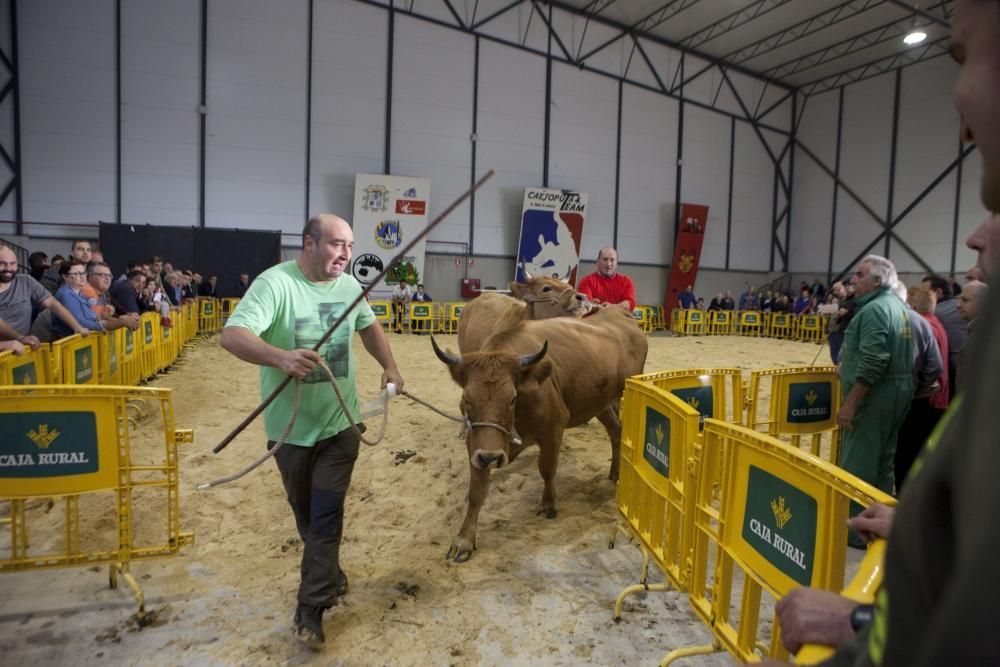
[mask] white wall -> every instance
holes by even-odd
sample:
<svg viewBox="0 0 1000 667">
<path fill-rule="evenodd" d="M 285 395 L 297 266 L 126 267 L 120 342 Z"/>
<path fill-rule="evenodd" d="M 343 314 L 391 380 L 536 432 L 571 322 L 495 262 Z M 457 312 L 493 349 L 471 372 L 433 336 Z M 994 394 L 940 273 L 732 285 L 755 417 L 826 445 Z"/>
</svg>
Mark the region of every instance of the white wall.
<svg viewBox="0 0 1000 667">
<path fill-rule="evenodd" d="M 700 103 L 684 104 L 683 165 L 676 164 L 680 101 L 662 94 L 656 76 L 629 39 L 620 40 L 588 61 L 589 70 L 559 62 L 561 51 L 553 44 L 550 96 L 546 98 L 545 24 L 527 8 L 514 9 L 482 28 L 500 40 L 524 45 L 534 53 L 484 37 L 476 36 L 395 12 L 389 63 L 389 9 L 347 0 L 315 0 L 309 53 L 309 0 L 212 0 L 208 6 L 204 218 L 206 226 L 282 230 L 293 244 L 307 215 L 328 210 L 352 216 L 354 173 L 384 171 L 387 146 L 391 173 L 429 177 L 433 183 L 429 212 L 433 216 L 471 185 L 473 154 L 478 176 L 493 167 L 498 175 L 477 195 L 474 205 L 463 204 L 431 235 L 431 241 L 473 242 L 477 256 L 496 256 L 513 269 L 524 187 L 548 186 L 588 192 L 589 210 L 580 254 L 590 262 L 600 247 L 617 242 L 623 263 L 658 276 L 672 259 L 678 179 L 682 201 L 709 205 L 710 215 L 702 262 L 707 269 L 726 267 L 731 162 L 734 169 L 730 267 L 752 272 L 769 270 L 773 167 L 756 134 L 741 120 L 731 161 L 732 113 L 742 117 L 742 106 L 717 71 L 696 80 L 684 92 Z M 201 20 L 199 0 L 122 0 L 122 211 L 116 211 L 114 0 L 41 0 L 20 3 L 25 219 L 93 223 L 99 219 L 159 225 L 200 225 Z M 614 33 L 584 20 L 556 9 L 553 22 L 564 28 L 569 51 L 585 51 Z M 644 40 L 643 47 L 665 87 L 673 85 L 682 57 L 676 49 Z M 733 72 L 733 86 L 750 110 L 773 103 L 781 92 Z M 454 22 L 440 0 L 415 4 L 414 12 Z M 791 123 L 789 103 L 768 115 L 767 122 L 782 129 Z M 689 77 L 704 63 L 688 57 L 685 67 Z M 473 6 L 459 3 L 456 10 L 468 21 Z M 390 128 L 385 127 L 387 101 L 391 112 Z"/>
<path fill-rule="evenodd" d="M 947 58 L 938 58 L 901 69 L 892 216 L 899 216 L 959 155 L 959 118 L 953 107 L 951 90 L 956 76 L 956 65 Z M 896 75 L 892 72 L 844 87 L 843 134 L 841 140 L 840 180 L 882 219 L 888 214 L 894 102 Z M 985 215 L 978 197 L 979 156 L 974 152 L 963 164 L 960 193 L 957 170 L 945 177 L 892 231 L 936 272 L 951 272 L 956 194 L 960 197 L 955 270 L 961 274 L 974 260 L 974 254 L 964 248 L 964 239 Z M 833 180 L 800 151 L 796 156 L 792 236 L 792 269 L 797 272 L 824 275 L 827 270 Z M 883 229 L 843 187 L 838 189 L 832 273 L 839 274 Z M 839 91 L 832 91 L 809 98 L 797 137 L 832 170 L 836 148 L 837 106 Z M 920 261 L 894 239 L 889 243 L 889 255 L 901 272 L 926 273 Z M 885 243 L 881 240 L 867 252 L 884 255 Z"/>
</svg>

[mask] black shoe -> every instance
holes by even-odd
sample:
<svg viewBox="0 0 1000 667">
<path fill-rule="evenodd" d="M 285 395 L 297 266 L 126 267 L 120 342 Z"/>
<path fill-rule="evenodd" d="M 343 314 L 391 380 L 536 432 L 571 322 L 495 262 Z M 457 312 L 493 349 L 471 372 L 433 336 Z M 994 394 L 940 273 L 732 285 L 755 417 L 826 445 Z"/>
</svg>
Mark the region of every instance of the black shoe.
<svg viewBox="0 0 1000 667">
<path fill-rule="evenodd" d="M 315 651 L 322 649 L 325 642 L 325 637 L 322 626 L 322 616 L 326 608 L 309 604 L 299 603 L 296 609 L 293 623 L 296 636 L 305 646 Z"/>
<path fill-rule="evenodd" d="M 348 592 L 349 584 L 347 576 L 345 572 L 341 571 L 340 576 L 337 581 L 336 586 L 336 593 L 338 597 L 345 595 Z"/>
</svg>

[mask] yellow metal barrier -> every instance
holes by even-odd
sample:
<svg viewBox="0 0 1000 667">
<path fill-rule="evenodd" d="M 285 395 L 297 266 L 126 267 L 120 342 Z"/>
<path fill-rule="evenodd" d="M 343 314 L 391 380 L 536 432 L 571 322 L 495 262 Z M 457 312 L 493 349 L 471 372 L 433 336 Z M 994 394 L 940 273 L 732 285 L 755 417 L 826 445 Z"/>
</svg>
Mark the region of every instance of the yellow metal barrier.
<svg viewBox="0 0 1000 667">
<path fill-rule="evenodd" d="M 683 334 L 683 321 L 684 323 L 683 309 L 677 308 L 671 309 L 671 322 L 670 331 L 676 334 Z"/>
<path fill-rule="evenodd" d="M 140 329 L 133 331 L 127 328 L 122 329 L 121 342 L 121 346 L 119 354 L 119 362 L 121 366 L 121 384 L 130 386 L 139 384 L 141 372 L 140 355 L 138 351 L 138 341 L 142 325 L 140 320 Z"/>
<path fill-rule="evenodd" d="M 832 463 L 836 464 L 839 451 L 840 433 L 836 423 L 841 401 L 839 377 L 832 365 L 762 370 L 752 372 L 747 397 L 745 425 L 755 430 L 762 430 L 773 436 L 788 436 L 794 448 L 802 447 L 805 439 L 812 454 L 822 456 L 824 434 L 829 434 L 829 447 L 824 458 Z M 761 415 L 765 395 L 769 396 L 767 416 Z"/>
<path fill-rule="evenodd" d="M 797 339 L 807 342 L 821 343 L 826 338 L 826 321 L 821 315 L 800 315 L 798 319 Z"/>
<path fill-rule="evenodd" d="M 452 302 L 447 304 L 446 309 L 445 329 L 444 333 L 457 333 L 459 320 L 460 320 L 461 314 L 466 304 L 465 302 Z"/>
<path fill-rule="evenodd" d="M 221 314 L 218 299 L 200 297 L 197 302 L 198 306 L 198 330 L 199 334 L 207 335 L 215 332 L 221 329 Z"/>
<path fill-rule="evenodd" d="M 137 352 L 139 361 L 138 368 L 140 381 L 152 378 L 158 372 L 158 349 L 157 342 L 159 338 L 159 316 L 154 313 L 148 312 L 141 316 L 137 339 Z"/>
<path fill-rule="evenodd" d="M 100 360 L 100 336 L 96 334 L 84 336 L 77 334 L 62 339 L 52 344 L 52 356 L 59 360 L 59 374 L 58 378 L 62 384 L 99 384 L 100 376 L 99 368 Z"/>
<path fill-rule="evenodd" d="M 653 330 L 656 331 L 667 330 L 664 313 L 664 307 L 661 305 L 655 305 L 653 308 Z"/>
<path fill-rule="evenodd" d="M 762 315 L 759 311 L 741 311 L 737 314 L 739 319 L 738 330 L 739 334 L 745 336 L 761 336 L 764 332 L 764 319 Z"/>
<path fill-rule="evenodd" d="M 182 318 L 182 323 L 183 339 L 182 344 L 185 344 L 197 336 L 198 330 L 198 321 L 196 311 L 196 306 L 194 302 L 183 303 L 181 308 Z"/>
<path fill-rule="evenodd" d="M 706 331 L 707 312 L 697 309 L 687 309 L 685 312 L 684 333 L 688 335 L 703 335 Z"/>
<path fill-rule="evenodd" d="M 620 619 L 624 600 L 631 593 L 647 590 L 667 590 L 671 587 L 685 591 L 691 564 L 691 523 L 685 519 L 691 515 L 693 498 L 687 483 L 686 465 L 689 449 L 698 435 L 699 413 L 678 397 L 638 378 L 627 379 L 624 395 L 621 464 L 617 495 L 620 522 L 639 542 L 643 560 L 639 584 L 626 587 L 618 596 L 615 606 L 615 619 Z M 665 573 L 669 584 L 647 584 L 648 567 L 650 559 Z M 609 546 L 615 546 L 613 537 Z"/>
<path fill-rule="evenodd" d="M 375 315 L 376 319 L 384 329 L 388 329 L 391 325 L 392 321 L 391 303 L 387 301 L 370 301 L 369 305 Z"/>
<path fill-rule="evenodd" d="M 410 333 L 419 332 L 431 333 L 434 321 L 434 311 L 432 303 L 418 302 L 410 303 L 409 310 L 409 329 Z"/>
<path fill-rule="evenodd" d="M 44 343 L 35 351 L 28 350 L 23 356 L 15 356 L 11 351 L 0 353 L 0 385 L 22 385 L 51 384 L 53 380 L 50 362 L 50 345 Z"/>
<path fill-rule="evenodd" d="M 129 571 L 131 561 L 174 555 L 182 546 L 193 543 L 193 533 L 180 531 L 177 444 L 192 441 L 192 431 L 175 429 L 170 390 L 115 387 L 78 387 L 42 385 L 29 388 L 0 387 L 0 432 L 5 434 L 0 444 L 0 503 L 9 505 L 9 557 L 0 560 L 0 572 L 109 563 L 109 581 L 113 589 L 120 574 L 134 592 L 141 617 L 144 612 L 144 595 Z M 162 462 L 148 463 L 151 452 L 133 453 L 125 418 L 127 401 L 133 398 L 159 401 L 163 425 Z M 40 553 L 31 553 L 27 537 L 31 516 L 26 507 L 28 499 L 53 496 L 64 498 L 64 539 L 55 541 L 58 548 Z M 80 495 L 111 492 L 115 499 L 114 522 L 106 535 L 80 534 Z M 149 489 L 162 489 L 165 499 L 162 529 L 155 529 L 149 518 L 138 524 L 134 519 L 139 502 L 135 492 L 141 488 L 143 498 L 149 498 Z M 72 342 L 63 349 L 81 349 Z"/>
<path fill-rule="evenodd" d="M 733 318 L 731 311 L 721 310 L 714 310 L 708 312 L 708 333 L 714 335 L 725 335 L 731 332 Z"/>
<path fill-rule="evenodd" d="M 120 358 L 120 352 L 123 340 L 122 329 L 120 328 L 115 330 L 101 334 L 90 334 L 97 336 L 99 341 L 99 355 L 98 364 L 99 376 L 98 383 L 104 385 L 123 385 Z"/>
<path fill-rule="evenodd" d="M 653 310 L 651 306 L 639 304 L 633 310 L 633 316 L 639 323 L 644 332 L 649 333 L 653 330 L 652 315 Z"/>
<path fill-rule="evenodd" d="M 649 384 L 671 393 L 690 405 L 701 415 L 700 424 L 709 417 L 742 425 L 744 403 L 741 370 L 736 368 L 706 368 L 654 372 L 633 377 L 638 381 Z"/>
<path fill-rule="evenodd" d="M 240 298 L 225 298 L 220 300 L 220 315 L 221 323 L 224 324 L 240 301 Z"/>
<path fill-rule="evenodd" d="M 772 313 L 768 325 L 767 335 L 771 337 L 782 338 L 788 338 L 792 336 L 792 326 L 793 316 L 786 313 Z"/>
<path fill-rule="evenodd" d="M 712 644 L 678 649 L 664 657 L 663 666 L 681 657 L 726 650 L 741 662 L 756 662 L 762 655 L 785 659 L 777 618 L 772 618 L 769 642 L 763 641 L 760 622 L 762 592 L 778 600 L 794 587 L 809 586 L 837 592 L 843 587 L 847 542 L 847 520 L 851 500 L 866 506 L 876 502 L 895 504 L 892 498 L 834 466 L 786 445 L 765 434 L 711 419 L 705 422 L 697 465 L 698 477 L 693 520 L 693 568 L 688 590 L 692 607 L 715 636 Z M 738 609 L 738 619 L 732 619 L 734 609 Z"/>
</svg>

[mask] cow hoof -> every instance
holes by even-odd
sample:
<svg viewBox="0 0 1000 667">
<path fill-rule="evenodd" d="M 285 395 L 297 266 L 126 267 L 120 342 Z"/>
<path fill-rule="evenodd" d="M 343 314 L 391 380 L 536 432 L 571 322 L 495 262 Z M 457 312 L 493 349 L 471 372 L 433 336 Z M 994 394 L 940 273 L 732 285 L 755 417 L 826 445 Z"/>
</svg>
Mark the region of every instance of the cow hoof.
<svg viewBox="0 0 1000 667">
<path fill-rule="evenodd" d="M 543 516 L 548 519 L 553 519 L 557 517 L 557 511 L 553 508 L 547 509 L 543 508 L 537 512 L 537 516 Z"/>
<path fill-rule="evenodd" d="M 468 561 L 471 557 L 472 553 L 472 549 L 465 548 L 452 544 L 446 556 L 446 560 L 451 560 L 456 563 L 462 563 Z"/>
</svg>

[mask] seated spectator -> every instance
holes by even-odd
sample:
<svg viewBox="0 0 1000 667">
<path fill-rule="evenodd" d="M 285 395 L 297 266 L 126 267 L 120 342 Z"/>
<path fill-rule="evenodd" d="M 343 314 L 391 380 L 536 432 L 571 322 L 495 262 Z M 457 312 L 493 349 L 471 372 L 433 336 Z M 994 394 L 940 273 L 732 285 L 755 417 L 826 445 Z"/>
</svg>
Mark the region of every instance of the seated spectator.
<svg viewBox="0 0 1000 667">
<path fill-rule="evenodd" d="M 45 272 L 50 266 L 47 255 L 43 252 L 34 252 L 29 255 L 28 261 L 29 265 L 29 274 L 37 281 L 39 281 Z"/>
<path fill-rule="evenodd" d="M 706 310 L 706 306 L 704 298 L 698 298 L 695 308 L 699 310 L 704 311 Z"/>
<path fill-rule="evenodd" d="M 241 273 L 238 280 L 237 287 L 236 291 L 237 297 L 242 298 L 245 294 L 250 284 L 249 277 L 248 273 Z"/>
<path fill-rule="evenodd" d="M 59 272 L 60 266 L 56 264 L 54 257 L 50 268 L 45 271 L 39 282 L 54 295 L 62 284 L 61 274 Z M 71 258 L 80 262 L 85 266 L 92 260 L 92 247 L 89 240 L 77 239 L 72 242 L 71 249 Z"/>
<path fill-rule="evenodd" d="M 722 302 L 722 310 L 726 310 L 731 311 L 735 310 L 736 304 L 731 291 L 727 290 L 724 298 Z"/>
<path fill-rule="evenodd" d="M 693 286 L 688 285 L 682 293 L 678 296 L 680 308 L 685 309 L 691 309 L 695 306 L 697 299 L 693 292 Z"/>
<path fill-rule="evenodd" d="M 754 311 L 759 310 L 760 306 L 759 299 L 753 286 L 749 286 L 748 291 L 741 295 L 739 303 L 739 310 L 744 311 Z"/>
<path fill-rule="evenodd" d="M 141 267 L 141 264 L 134 260 L 130 260 L 127 265 L 126 271 L 121 275 L 115 279 L 114 284 L 127 280 L 128 273 L 132 271 Z"/>
<path fill-rule="evenodd" d="M 417 284 L 416 291 L 412 296 L 412 301 L 419 302 L 431 302 L 432 300 L 429 294 L 425 292 L 423 284 Z"/>
<path fill-rule="evenodd" d="M 177 272 L 172 271 L 167 273 L 163 279 L 164 283 L 164 292 L 171 306 L 176 307 L 180 306 L 183 298 L 182 289 L 182 276 Z"/>
<path fill-rule="evenodd" d="M 761 311 L 767 313 L 772 312 L 774 304 L 774 296 L 772 290 L 767 290 L 761 298 L 760 301 L 760 307 Z"/>
<path fill-rule="evenodd" d="M 146 282 L 146 277 L 141 269 L 133 269 L 128 273 L 126 281 L 115 283 L 110 292 L 110 298 L 111 302 L 119 313 L 133 313 L 140 314 L 149 309 L 140 303 L 140 298 Z"/>
<path fill-rule="evenodd" d="M 17 256 L 9 246 L 0 242 L 0 319 L 6 326 L 0 329 L 0 339 L 11 339 L 36 350 L 41 341 L 30 334 L 33 304 L 52 312 L 74 332 L 85 334 L 89 331 L 81 325 L 67 309 L 36 281 L 28 275 L 17 273 Z M 18 346 L 7 346 L 14 350 Z"/>
<path fill-rule="evenodd" d="M 104 331 L 103 325 L 91 309 L 86 299 L 81 293 L 87 282 L 85 264 L 77 259 L 70 259 L 60 265 L 59 273 L 63 283 L 54 296 L 83 328 L 95 331 Z M 57 319 L 52 322 L 53 340 L 57 340 L 73 335 L 74 331 L 65 323 Z"/>
<path fill-rule="evenodd" d="M 205 281 L 201 283 L 199 292 L 200 296 L 207 297 L 217 298 L 218 294 L 216 288 L 218 277 L 214 275 L 210 275 Z"/>
<path fill-rule="evenodd" d="M 722 310 L 723 297 L 723 293 L 719 292 L 711 301 L 709 305 L 708 310 L 712 311 L 715 310 Z"/>
<path fill-rule="evenodd" d="M 108 331 L 124 327 L 136 330 L 139 324 L 139 313 L 123 313 L 116 317 L 115 309 L 111 302 L 108 291 L 113 277 L 111 270 L 104 262 L 92 261 L 87 268 L 87 275 L 88 283 L 80 293 L 86 298 L 92 310 Z"/>
<path fill-rule="evenodd" d="M 812 304 L 812 299 L 810 291 L 808 287 L 806 287 L 801 290 L 801 295 L 795 301 L 792 308 L 792 313 L 796 315 L 805 314 L 807 313 Z"/>
</svg>

